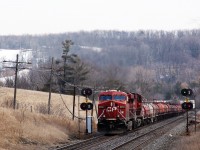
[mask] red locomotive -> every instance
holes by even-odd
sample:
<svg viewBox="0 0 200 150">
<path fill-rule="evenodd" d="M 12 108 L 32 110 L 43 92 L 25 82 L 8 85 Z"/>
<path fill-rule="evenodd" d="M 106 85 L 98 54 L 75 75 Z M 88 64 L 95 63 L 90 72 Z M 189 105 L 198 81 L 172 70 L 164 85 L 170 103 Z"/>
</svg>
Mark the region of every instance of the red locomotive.
<svg viewBox="0 0 200 150">
<path fill-rule="evenodd" d="M 137 93 L 127 93 L 120 91 L 112 90 L 108 90 L 110 91 L 105 91 L 100 93 L 99 95 L 98 114 L 98 122 L 97 127 L 99 132 L 114 133 L 119 133 L 127 131 L 145 124 L 151 123 L 164 118 L 178 114 L 183 111 L 180 104 L 173 104 L 167 103 L 163 101 L 149 102 L 141 95 Z"/>
</svg>

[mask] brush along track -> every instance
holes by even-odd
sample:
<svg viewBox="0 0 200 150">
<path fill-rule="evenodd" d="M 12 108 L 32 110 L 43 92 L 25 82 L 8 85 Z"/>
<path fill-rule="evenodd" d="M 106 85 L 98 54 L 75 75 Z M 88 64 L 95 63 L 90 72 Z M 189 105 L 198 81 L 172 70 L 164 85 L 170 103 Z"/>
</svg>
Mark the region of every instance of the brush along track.
<svg viewBox="0 0 200 150">
<path fill-rule="evenodd" d="M 130 149 L 138 149 L 143 147 L 168 131 L 181 122 L 185 119 L 182 115 L 177 117 L 171 118 L 155 124 L 147 125 L 149 126 L 144 126 L 133 131 L 118 135 L 112 136 L 107 136 L 101 135 L 94 138 L 89 139 L 76 143 L 77 144 L 66 145 L 60 146 L 62 147 L 53 148 L 53 150 L 73 150 L 77 149 L 86 150 L 90 149 L 91 150 L 105 150 Z"/>
</svg>

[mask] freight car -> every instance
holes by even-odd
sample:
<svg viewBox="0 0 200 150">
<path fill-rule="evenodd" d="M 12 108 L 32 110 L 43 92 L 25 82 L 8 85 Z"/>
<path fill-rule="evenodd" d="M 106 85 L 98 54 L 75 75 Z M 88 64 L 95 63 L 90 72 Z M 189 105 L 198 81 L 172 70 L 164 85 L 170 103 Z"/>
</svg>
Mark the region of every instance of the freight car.
<svg viewBox="0 0 200 150">
<path fill-rule="evenodd" d="M 149 102 L 141 95 L 137 93 L 126 93 L 121 91 L 113 90 L 110 90 L 106 91 L 100 92 L 99 96 L 98 113 L 98 121 L 97 128 L 99 132 L 112 133 L 121 133 L 138 127 L 143 125 L 155 122 L 155 121 L 176 115 L 182 112 L 182 109 L 180 104 L 171 104 L 163 101 Z"/>
</svg>

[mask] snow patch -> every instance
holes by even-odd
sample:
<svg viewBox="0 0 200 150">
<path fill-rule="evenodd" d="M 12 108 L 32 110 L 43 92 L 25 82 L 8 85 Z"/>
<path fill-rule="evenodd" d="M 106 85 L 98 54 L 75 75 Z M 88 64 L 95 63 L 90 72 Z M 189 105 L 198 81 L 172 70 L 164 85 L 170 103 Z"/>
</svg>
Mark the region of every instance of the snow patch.
<svg viewBox="0 0 200 150">
<path fill-rule="evenodd" d="M 8 78 L 14 80 L 15 76 L 14 75 L 5 77 L 6 76 L 2 76 L 1 71 L 3 72 L 3 68 L 6 67 L 15 67 L 16 63 L 11 63 L 16 61 L 16 57 L 18 53 L 19 57 L 19 61 L 28 62 L 30 62 L 32 58 L 32 49 L 0 49 L 0 81 L 4 83 L 5 83 L 6 79 Z M 25 70 L 20 70 L 18 73 L 18 75 L 19 77 L 23 75 L 27 75 L 29 71 L 28 69 L 23 69 Z M 3 62 L 4 60 L 8 61 L 12 61 L 12 62 Z"/>
<path fill-rule="evenodd" d="M 80 46 L 81 48 L 86 49 L 92 50 L 97 52 L 101 52 L 102 50 L 102 48 L 98 47 L 94 47 L 84 46 Z"/>
<path fill-rule="evenodd" d="M 2 69 L 3 65 L 7 66 L 11 66 L 9 67 L 13 66 L 13 63 L 3 63 L 4 60 L 9 61 L 16 61 L 16 57 L 18 53 L 19 57 L 19 61 L 28 62 L 30 62 L 32 58 L 32 50 L 30 49 L 0 49 L 0 69 Z"/>
<path fill-rule="evenodd" d="M 16 55 L 19 54 L 19 60 L 22 59 L 25 61 L 27 61 L 31 59 L 32 55 L 32 50 L 30 49 L 0 49 L 0 60 L 15 61 L 16 59 Z"/>
<path fill-rule="evenodd" d="M 18 72 L 18 77 L 26 76 L 29 72 L 31 70 L 27 69 L 25 69 Z M 10 79 L 14 81 L 15 79 L 15 75 L 11 75 L 13 76 L 1 77 L 0 78 L 0 82 L 5 83 L 6 81 L 6 79 Z"/>
</svg>

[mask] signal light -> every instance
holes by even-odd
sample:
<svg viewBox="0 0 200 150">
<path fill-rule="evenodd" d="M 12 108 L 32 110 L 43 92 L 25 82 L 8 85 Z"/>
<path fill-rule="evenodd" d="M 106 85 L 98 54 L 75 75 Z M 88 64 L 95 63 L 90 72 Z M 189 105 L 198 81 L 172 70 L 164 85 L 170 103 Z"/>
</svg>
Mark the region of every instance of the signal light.
<svg viewBox="0 0 200 150">
<path fill-rule="evenodd" d="M 193 103 L 189 102 L 184 102 L 182 105 L 182 109 L 190 110 L 193 109 Z"/>
<path fill-rule="evenodd" d="M 188 90 L 188 96 L 191 96 L 193 93 L 194 92 L 190 89 L 186 89 Z"/>
<path fill-rule="evenodd" d="M 194 92 L 190 89 L 182 89 L 181 92 L 182 95 L 185 96 L 191 96 L 193 93 Z"/>
<path fill-rule="evenodd" d="M 182 88 L 181 93 L 183 96 L 187 96 L 188 94 L 188 90 L 187 89 L 183 89 Z"/>
<path fill-rule="evenodd" d="M 87 110 L 92 110 L 93 108 L 93 104 L 91 103 L 87 103 Z"/>
<path fill-rule="evenodd" d="M 91 103 L 87 103 L 83 102 L 82 104 L 81 102 L 80 108 L 83 110 L 89 110 L 93 109 L 93 104 Z"/>
<path fill-rule="evenodd" d="M 82 95 L 87 97 L 88 96 L 92 95 L 92 89 L 88 88 L 85 88 L 81 90 L 81 93 Z"/>
<path fill-rule="evenodd" d="M 98 106 L 99 109 L 104 109 L 104 106 Z"/>
<path fill-rule="evenodd" d="M 87 108 L 87 104 L 85 103 L 81 103 L 80 107 L 82 110 L 86 110 Z"/>
<path fill-rule="evenodd" d="M 120 106 L 120 108 L 125 108 L 125 106 Z"/>
</svg>

